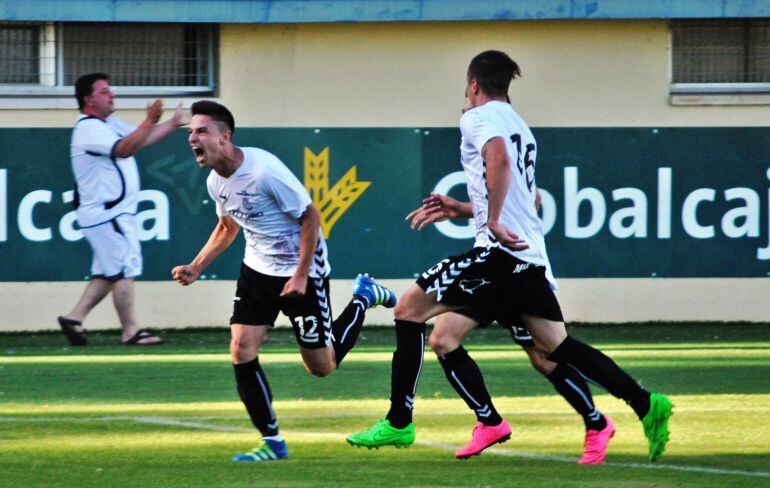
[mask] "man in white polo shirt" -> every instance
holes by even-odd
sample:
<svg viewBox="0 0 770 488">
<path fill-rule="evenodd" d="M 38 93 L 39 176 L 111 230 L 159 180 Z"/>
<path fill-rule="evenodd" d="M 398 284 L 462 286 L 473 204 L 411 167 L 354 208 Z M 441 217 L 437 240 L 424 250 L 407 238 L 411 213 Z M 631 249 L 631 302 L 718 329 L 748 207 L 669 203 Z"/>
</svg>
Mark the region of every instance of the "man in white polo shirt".
<svg viewBox="0 0 770 488">
<path fill-rule="evenodd" d="M 75 85 L 75 93 L 80 112 L 71 139 L 71 160 L 75 183 L 75 203 L 79 225 L 93 252 L 90 281 L 79 300 L 68 314 L 58 317 L 59 326 L 72 346 L 85 346 L 88 342 L 82 324 L 89 312 L 111 292 L 122 327 L 121 342 L 125 345 L 154 345 L 163 342 L 160 338 L 137 327 L 134 310 L 134 279 L 142 273 L 142 258 L 136 219 L 138 194 L 140 186 L 138 169 L 134 155 L 140 150 L 161 140 L 186 123 L 189 117 L 180 105 L 171 119 L 161 124 L 157 124 L 163 112 L 163 104 L 159 99 L 148 106 L 145 120 L 136 128 L 114 117 L 114 94 L 111 90 L 108 75 L 99 72 L 80 76 Z"/>
</svg>

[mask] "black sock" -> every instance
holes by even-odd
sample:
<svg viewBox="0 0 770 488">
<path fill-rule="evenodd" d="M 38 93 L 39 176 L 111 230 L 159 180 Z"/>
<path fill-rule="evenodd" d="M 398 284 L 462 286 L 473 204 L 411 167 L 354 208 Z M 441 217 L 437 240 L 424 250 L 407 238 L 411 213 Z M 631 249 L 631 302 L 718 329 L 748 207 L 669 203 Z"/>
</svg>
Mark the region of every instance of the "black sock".
<svg viewBox="0 0 770 488">
<path fill-rule="evenodd" d="M 586 381 L 574 367 L 561 363 L 549 374 L 545 376 L 553 385 L 557 391 L 583 418 L 586 429 L 601 431 L 606 427 L 606 421 L 604 417 L 595 407 L 590 389 Z"/>
<path fill-rule="evenodd" d="M 569 336 L 551 353 L 548 359 L 557 363 L 566 363 L 572 365 L 585 376 L 588 380 L 601 386 L 618 398 L 622 399 L 630 405 L 640 419 L 644 417 L 649 410 L 650 405 L 649 401 L 650 393 L 643 388 L 611 359 L 598 350 Z"/>
<path fill-rule="evenodd" d="M 396 320 L 396 336 L 397 346 L 392 358 L 390 409 L 386 417 L 394 428 L 403 428 L 412 422 L 412 413 L 417 384 L 423 363 L 426 323 L 417 323 L 408 321 Z"/>
<path fill-rule="evenodd" d="M 438 357 L 447 378 L 455 390 L 475 413 L 478 421 L 486 425 L 493 426 L 499 425 L 503 420 L 492 403 L 491 397 L 485 385 L 482 373 L 475 362 L 463 347 L 459 346 L 458 348 L 444 355 Z"/>
<path fill-rule="evenodd" d="M 333 338 L 332 345 L 335 352 L 336 362 L 338 367 L 348 352 L 352 349 L 356 342 L 364 320 L 367 307 L 366 302 L 363 298 L 358 295 L 354 295 L 353 298 L 331 326 Z"/>
<path fill-rule="evenodd" d="M 272 393 L 268 382 L 260 366 L 258 357 L 249 363 L 233 364 L 238 393 L 247 410 L 253 424 L 264 436 L 273 436 L 278 434 L 278 423 L 272 405 Z"/>
</svg>

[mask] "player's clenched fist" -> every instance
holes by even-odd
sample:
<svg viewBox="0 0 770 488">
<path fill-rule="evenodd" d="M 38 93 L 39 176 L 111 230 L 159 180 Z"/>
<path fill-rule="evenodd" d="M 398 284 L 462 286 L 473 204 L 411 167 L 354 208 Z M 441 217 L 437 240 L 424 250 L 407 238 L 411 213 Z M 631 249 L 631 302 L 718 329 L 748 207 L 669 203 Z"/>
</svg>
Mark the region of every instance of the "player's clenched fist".
<svg viewBox="0 0 770 488">
<path fill-rule="evenodd" d="M 187 286 L 191 284 L 196 281 L 200 274 L 200 272 L 195 266 L 189 265 L 180 265 L 182 266 L 177 266 L 172 269 L 171 273 L 174 280 L 183 285 L 183 286 Z"/>
</svg>

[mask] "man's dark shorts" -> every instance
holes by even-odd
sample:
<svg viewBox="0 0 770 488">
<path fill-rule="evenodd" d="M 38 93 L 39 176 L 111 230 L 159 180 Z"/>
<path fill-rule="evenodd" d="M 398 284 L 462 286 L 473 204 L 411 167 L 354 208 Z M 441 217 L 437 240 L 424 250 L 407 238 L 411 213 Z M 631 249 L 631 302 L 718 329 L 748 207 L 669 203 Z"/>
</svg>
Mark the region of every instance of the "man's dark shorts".
<svg viewBox="0 0 770 488">
<path fill-rule="evenodd" d="M 497 320 L 501 326 L 509 330 L 515 343 L 524 348 L 530 348 L 535 346 L 534 341 L 528 329 L 517 322 L 509 319 L 503 319 Z M 489 309 L 479 306 L 469 306 L 453 311 L 453 312 L 469 318 L 477 323 L 479 328 L 486 327 L 496 320 Z"/>
<path fill-rule="evenodd" d="M 545 266 L 537 265 L 520 260 L 508 253 L 497 248 L 476 248 L 464 254 L 446 258 L 429 269 L 418 278 L 417 283 L 426 293 L 436 293 L 437 301 L 450 305 L 466 307 L 479 307 L 501 323 L 508 324 L 521 324 L 521 315 L 529 315 L 549 320 L 563 322 L 563 316 L 557 300 L 545 275 Z"/>
<path fill-rule="evenodd" d="M 329 298 L 329 278 L 309 278 L 305 295 L 300 297 L 279 297 L 289 277 L 280 277 L 265 275 L 254 270 L 242 263 L 230 323 L 249 325 L 263 325 L 274 326 L 279 311 L 290 318 L 298 343 L 302 348 L 317 349 L 325 347 L 330 343 L 331 333 L 331 306 Z"/>
</svg>

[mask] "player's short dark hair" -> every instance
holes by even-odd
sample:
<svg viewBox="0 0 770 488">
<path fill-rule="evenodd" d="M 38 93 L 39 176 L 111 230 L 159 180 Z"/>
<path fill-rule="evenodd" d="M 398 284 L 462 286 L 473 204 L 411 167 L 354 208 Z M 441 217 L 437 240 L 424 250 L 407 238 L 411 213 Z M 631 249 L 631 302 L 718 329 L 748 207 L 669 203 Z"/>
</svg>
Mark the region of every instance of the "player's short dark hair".
<svg viewBox="0 0 770 488">
<path fill-rule="evenodd" d="M 205 115 L 210 117 L 214 122 L 225 125 L 227 130 L 234 134 L 235 128 L 235 124 L 233 115 L 225 106 L 215 102 L 207 100 L 202 100 L 192 104 L 191 109 L 191 115 Z"/>
<path fill-rule="evenodd" d="M 76 81 L 75 86 L 75 96 L 77 100 L 80 111 L 84 108 L 85 104 L 84 98 L 93 94 L 93 85 L 96 81 L 101 80 L 109 81 L 109 75 L 102 73 L 90 73 L 79 77 Z"/>
<path fill-rule="evenodd" d="M 468 81 L 475 79 L 484 93 L 492 97 L 497 97 L 506 96 L 511 82 L 515 78 L 521 76 L 520 67 L 506 53 L 494 50 L 489 50 L 476 55 L 471 61 L 468 68 L 467 77 Z"/>
</svg>

